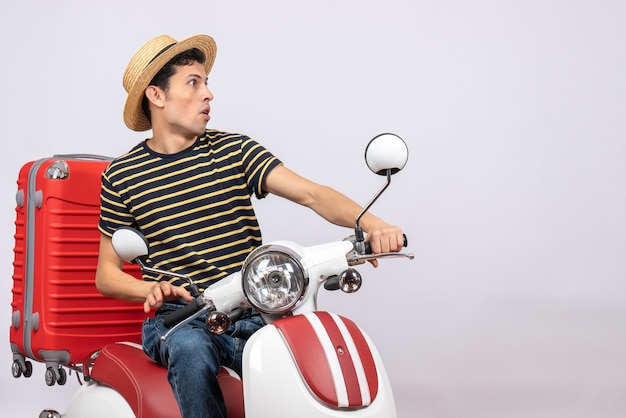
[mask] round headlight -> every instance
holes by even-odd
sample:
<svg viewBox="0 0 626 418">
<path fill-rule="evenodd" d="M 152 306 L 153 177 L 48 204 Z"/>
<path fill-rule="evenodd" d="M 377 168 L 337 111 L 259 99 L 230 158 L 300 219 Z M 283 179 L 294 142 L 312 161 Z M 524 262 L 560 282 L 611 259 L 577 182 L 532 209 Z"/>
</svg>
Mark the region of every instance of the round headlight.
<svg viewBox="0 0 626 418">
<path fill-rule="evenodd" d="M 251 305 L 261 312 L 268 314 L 281 314 L 290 311 L 303 295 L 307 284 L 307 274 L 297 254 L 288 248 L 276 245 L 269 245 L 258 248 L 250 254 L 244 265 L 242 275 L 244 293 Z"/>
</svg>

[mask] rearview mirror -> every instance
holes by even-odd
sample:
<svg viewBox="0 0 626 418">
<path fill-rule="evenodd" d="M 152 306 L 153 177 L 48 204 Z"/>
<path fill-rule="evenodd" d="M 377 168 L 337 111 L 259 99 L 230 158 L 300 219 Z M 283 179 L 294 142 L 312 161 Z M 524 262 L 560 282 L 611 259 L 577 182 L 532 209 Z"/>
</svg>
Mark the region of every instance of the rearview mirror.
<svg viewBox="0 0 626 418">
<path fill-rule="evenodd" d="M 119 257 L 125 261 L 130 263 L 134 262 L 137 258 L 147 256 L 149 252 L 149 245 L 144 236 L 134 229 L 127 227 L 122 227 L 115 231 L 112 236 L 112 242 L 113 248 Z"/>
<path fill-rule="evenodd" d="M 397 135 L 390 133 L 384 133 L 373 138 L 368 144 L 365 151 L 365 157 L 366 163 L 370 170 L 375 173 L 381 175 L 394 174 L 403 169 L 408 159 L 408 147 L 402 138 Z"/>
</svg>

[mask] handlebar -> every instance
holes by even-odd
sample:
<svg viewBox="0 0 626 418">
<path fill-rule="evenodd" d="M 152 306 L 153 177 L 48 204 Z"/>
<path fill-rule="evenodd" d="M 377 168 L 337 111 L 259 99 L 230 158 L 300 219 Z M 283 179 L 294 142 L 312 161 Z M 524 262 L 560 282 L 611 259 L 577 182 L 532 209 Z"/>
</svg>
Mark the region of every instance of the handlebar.
<svg viewBox="0 0 626 418">
<path fill-rule="evenodd" d="M 349 254 L 347 260 L 349 265 L 355 265 L 360 264 L 366 261 L 385 258 L 403 258 L 414 259 L 414 254 L 410 253 L 393 252 L 372 254 L 371 246 L 369 242 L 359 241 L 352 241 L 355 245 L 355 251 Z M 403 246 L 406 247 L 408 244 L 408 240 L 405 234 L 403 234 L 404 240 Z"/>
<path fill-rule="evenodd" d="M 165 315 L 160 316 L 159 318 L 163 323 L 165 327 L 169 328 L 174 325 L 186 319 L 202 309 L 206 303 L 201 297 L 196 297 L 188 304 L 182 308 L 174 311 Z"/>
<path fill-rule="evenodd" d="M 369 241 L 365 242 L 364 241 L 365 250 L 364 254 L 373 254 L 372 252 L 371 245 Z M 403 242 L 403 247 L 407 247 L 408 245 L 408 240 L 406 234 L 403 234 L 404 244 Z"/>
</svg>

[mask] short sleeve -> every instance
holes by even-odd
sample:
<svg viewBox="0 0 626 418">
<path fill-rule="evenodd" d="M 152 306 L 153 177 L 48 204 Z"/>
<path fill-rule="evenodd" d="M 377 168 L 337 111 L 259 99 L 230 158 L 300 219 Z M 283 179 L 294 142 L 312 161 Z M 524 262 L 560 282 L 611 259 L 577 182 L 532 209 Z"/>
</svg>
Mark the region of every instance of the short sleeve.
<svg viewBox="0 0 626 418">
<path fill-rule="evenodd" d="M 248 187 L 250 193 L 255 195 L 259 199 L 264 197 L 269 193 L 263 189 L 263 184 L 265 179 L 270 172 L 282 162 L 263 146 L 254 140 L 248 138 L 242 142 L 242 161 Z"/>
</svg>

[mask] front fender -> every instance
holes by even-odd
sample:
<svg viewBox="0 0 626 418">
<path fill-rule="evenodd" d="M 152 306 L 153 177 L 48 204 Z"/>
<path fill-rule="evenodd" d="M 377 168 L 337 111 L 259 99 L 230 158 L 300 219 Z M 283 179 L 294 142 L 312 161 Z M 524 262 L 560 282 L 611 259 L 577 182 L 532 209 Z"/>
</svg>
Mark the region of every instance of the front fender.
<svg viewBox="0 0 626 418">
<path fill-rule="evenodd" d="M 326 312 L 316 312 L 303 315 L 298 315 L 276 321 L 254 334 L 247 344 L 244 353 L 244 399 L 247 418 L 267 416 L 278 417 L 292 417 L 296 410 L 299 416 L 316 417 L 395 417 L 395 406 L 389 382 L 381 358 L 369 338 L 349 319 Z"/>
</svg>

